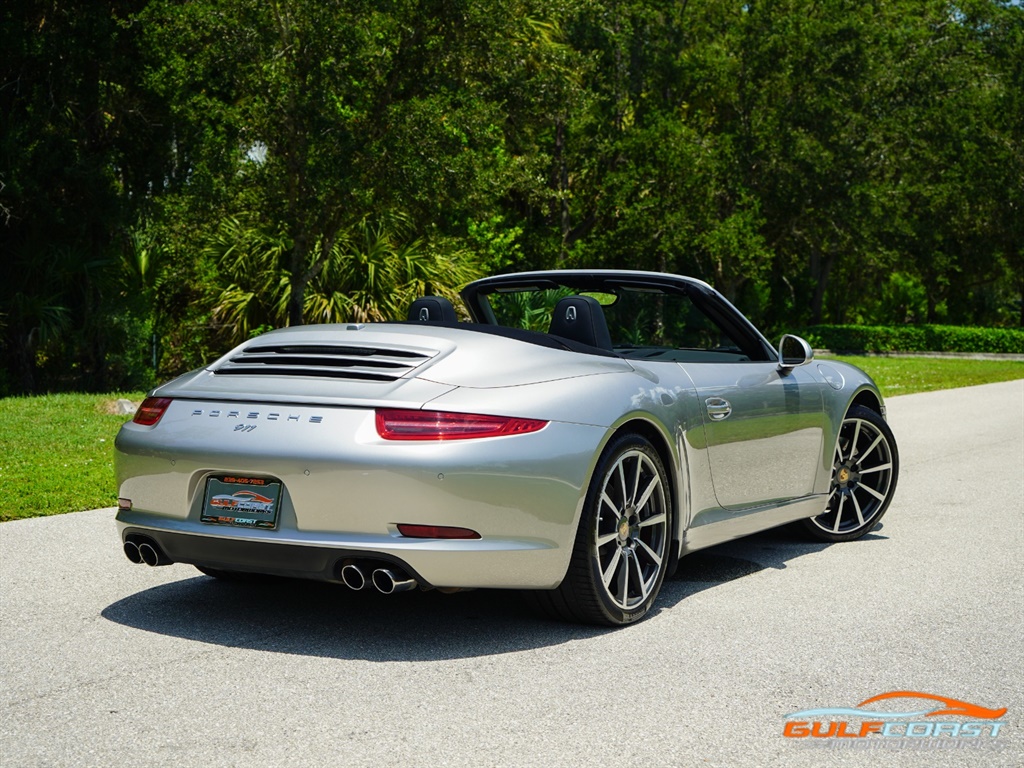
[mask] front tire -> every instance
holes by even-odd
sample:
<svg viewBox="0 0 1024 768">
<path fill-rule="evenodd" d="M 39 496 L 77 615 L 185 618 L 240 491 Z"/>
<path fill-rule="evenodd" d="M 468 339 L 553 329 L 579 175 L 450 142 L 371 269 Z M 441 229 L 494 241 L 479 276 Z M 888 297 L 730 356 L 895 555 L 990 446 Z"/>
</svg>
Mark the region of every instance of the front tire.
<svg viewBox="0 0 1024 768">
<path fill-rule="evenodd" d="M 565 620 L 614 626 L 634 623 L 646 615 L 657 597 L 670 564 L 672 520 L 671 496 L 664 466 L 650 442 L 640 435 L 626 434 L 613 440 L 604 451 L 593 476 L 576 536 L 569 569 L 561 585 L 553 591 L 531 593 L 532 599 L 549 614 Z"/>
<path fill-rule="evenodd" d="M 835 449 L 828 506 L 823 514 L 803 521 L 806 529 L 814 539 L 831 542 L 851 541 L 862 537 L 875 527 L 885 513 L 894 495 L 899 471 L 899 458 L 895 439 L 890 427 L 878 413 L 864 406 L 855 405 L 851 407 L 842 424 Z"/>
</svg>

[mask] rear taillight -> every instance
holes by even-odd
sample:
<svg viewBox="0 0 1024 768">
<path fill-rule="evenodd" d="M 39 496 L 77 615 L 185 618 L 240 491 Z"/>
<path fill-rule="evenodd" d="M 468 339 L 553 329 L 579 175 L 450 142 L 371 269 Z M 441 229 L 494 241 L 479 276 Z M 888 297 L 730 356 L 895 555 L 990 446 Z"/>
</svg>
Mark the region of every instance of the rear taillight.
<svg viewBox="0 0 1024 768">
<path fill-rule="evenodd" d="M 548 422 L 532 419 L 486 415 L 398 409 L 381 409 L 376 411 L 376 429 L 381 438 L 392 440 L 417 440 L 421 441 L 467 439 L 523 434 L 535 432 L 546 426 Z"/>
<path fill-rule="evenodd" d="M 133 419 L 134 423 L 146 426 L 151 426 L 156 424 L 163 416 L 172 401 L 170 398 L 146 398 L 137 410 Z"/>
</svg>

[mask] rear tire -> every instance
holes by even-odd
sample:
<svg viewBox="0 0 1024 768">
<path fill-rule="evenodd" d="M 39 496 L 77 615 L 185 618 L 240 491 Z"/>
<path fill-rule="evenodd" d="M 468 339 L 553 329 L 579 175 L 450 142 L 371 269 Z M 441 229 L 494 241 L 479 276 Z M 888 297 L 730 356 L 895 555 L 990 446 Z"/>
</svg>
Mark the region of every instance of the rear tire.
<svg viewBox="0 0 1024 768">
<path fill-rule="evenodd" d="M 638 434 L 625 434 L 613 440 L 605 449 L 593 475 L 576 535 L 572 557 L 566 576 L 556 590 L 531 592 L 526 599 L 553 617 L 565 620 L 612 626 L 636 623 L 648 613 L 659 592 L 671 562 L 672 512 L 667 474 L 657 453 L 648 440 Z"/>
</svg>

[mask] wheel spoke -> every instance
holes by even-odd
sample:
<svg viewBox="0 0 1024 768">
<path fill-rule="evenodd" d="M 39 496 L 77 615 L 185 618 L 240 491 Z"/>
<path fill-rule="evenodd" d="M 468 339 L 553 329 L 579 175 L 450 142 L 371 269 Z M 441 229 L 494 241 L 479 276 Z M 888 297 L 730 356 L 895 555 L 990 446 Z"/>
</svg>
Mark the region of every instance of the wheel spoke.
<svg viewBox="0 0 1024 768">
<path fill-rule="evenodd" d="M 627 492 L 624 466 L 625 462 L 624 459 L 619 461 L 617 465 L 618 473 L 622 495 L 622 507 L 627 506 L 629 499 Z"/>
<path fill-rule="evenodd" d="M 852 460 L 857 453 L 857 444 L 860 434 L 861 426 L 862 422 L 858 420 L 855 423 L 854 435 L 851 441 L 851 449 L 848 458 Z"/>
<path fill-rule="evenodd" d="M 867 485 L 862 484 L 858 486 L 858 489 L 866 491 L 880 501 L 883 502 L 885 501 L 885 496 L 881 493 Z"/>
<path fill-rule="evenodd" d="M 629 558 L 627 554 L 623 563 L 623 567 L 619 569 L 618 590 L 618 598 L 621 605 L 626 606 L 628 598 L 629 574 Z"/>
<path fill-rule="evenodd" d="M 865 474 L 888 470 L 892 468 L 891 461 L 871 468 L 865 469 L 860 470 L 859 474 L 863 476 Z"/>
<path fill-rule="evenodd" d="M 635 507 L 639 509 L 643 504 L 636 502 L 643 466 L 642 458 L 638 455 L 637 460 L 637 464 L 636 471 L 631 499 Z"/>
<path fill-rule="evenodd" d="M 663 558 L 655 552 L 647 543 L 642 540 L 638 540 L 638 542 L 643 549 L 653 561 L 655 565 L 660 567 Z"/>
<path fill-rule="evenodd" d="M 597 548 L 599 549 L 617 538 L 618 534 L 616 531 L 611 533 L 597 536 L 596 543 Z"/>
<path fill-rule="evenodd" d="M 836 515 L 833 527 L 833 532 L 838 533 L 840 526 L 842 518 L 842 511 L 846 498 L 846 494 L 840 496 L 840 501 L 836 513 Z"/>
<path fill-rule="evenodd" d="M 622 551 L 618 546 L 614 550 L 611 560 L 607 568 L 602 574 L 602 579 L 606 589 L 610 585 L 620 561 Z"/>
<path fill-rule="evenodd" d="M 860 505 L 857 499 L 855 494 L 851 494 L 851 501 L 853 502 L 857 516 L 859 525 L 863 526 L 865 521 L 863 515 Z"/>
<path fill-rule="evenodd" d="M 601 502 L 606 505 L 618 516 L 619 508 L 607 494 L 607 492 L 602 492 L 601 498 Z"/>
<path fill-rule="evenodd" d="M 861 454 L 861 461 L 862 461 L 873 452 L 876 447 L 883 441 L 883 437 L 880 433 L 876 438 L 870 445 L 868 449 Z"/>
<path fill-rule="evenodd" d="M 666 514 L 663 512 L 640 521 L 638 526 L 642 528 L 666 522 Z"/>
<path fill-rule="evenodd" d="M 653 475 L 640 500 L 635 505 L 635 509 L 639 512 L 646 505 L 655 489 L 660 485 L 660 481 L 657 475 Z"/>
<path fill-rule="evenodd" d="M 640 602 L 646 599 L 649 593 L 648 585 L 644 581 L 642 569 L 639 561 L 636 557 L 632 557 L 629 559 L 634 561 L 636 569 L 638 584 L 641 593 Z"/>
</svg>

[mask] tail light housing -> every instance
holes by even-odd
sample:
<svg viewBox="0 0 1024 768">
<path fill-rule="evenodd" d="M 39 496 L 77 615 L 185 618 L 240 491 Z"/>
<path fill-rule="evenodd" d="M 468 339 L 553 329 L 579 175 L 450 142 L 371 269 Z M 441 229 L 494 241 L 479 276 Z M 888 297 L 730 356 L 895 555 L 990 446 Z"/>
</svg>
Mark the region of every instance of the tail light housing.
<svg viewBox="0 0 1024 768">
<path fill-rule="evenodd" d="M 390 440 L 425 441 L 435 441 L 482 438 L 524 434 L 538 431 L 548 425 L 547 421 L 533 419 L 487 415 L 403 409 L 377 409 L 376 414 L 376 428 L 380 437 Z"/>
<path fill-rule="evenodd" d="M 146 426 L 152 426 L 158 423 L 172 402 L 172 398 L 154 398 L 150 397 L 145 399 L 136 412 L 132 422 Z"/>
</svg>

